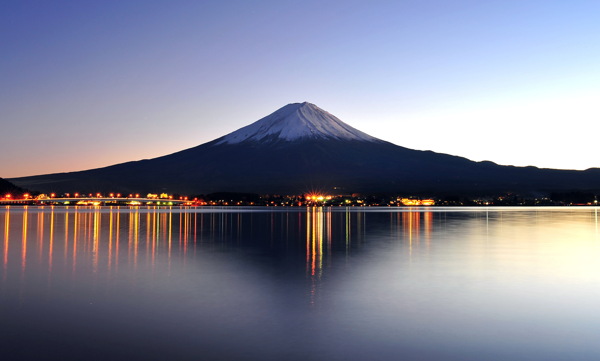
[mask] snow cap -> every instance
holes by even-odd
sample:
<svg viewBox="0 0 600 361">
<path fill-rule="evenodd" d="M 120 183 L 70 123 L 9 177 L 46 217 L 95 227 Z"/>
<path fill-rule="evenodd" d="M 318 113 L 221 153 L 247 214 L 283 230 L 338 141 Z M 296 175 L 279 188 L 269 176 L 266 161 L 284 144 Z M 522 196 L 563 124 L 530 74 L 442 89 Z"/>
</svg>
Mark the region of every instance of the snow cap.
<svg viewBox="0 0 600 361">
<path fill-rule="evenodd" d="M 350 126 L 331 114 L 308 102 L 288 104 L 273 113 L 247 126 L 241 128 L 221 138 L 217 144 L 233 144 L 248 141 L 258 141 L 275 138 L 279 140 L 292 141 L 304 139 L 331 139 L 344 140 L 375 141 L 379 140 Z"/>
</svg>

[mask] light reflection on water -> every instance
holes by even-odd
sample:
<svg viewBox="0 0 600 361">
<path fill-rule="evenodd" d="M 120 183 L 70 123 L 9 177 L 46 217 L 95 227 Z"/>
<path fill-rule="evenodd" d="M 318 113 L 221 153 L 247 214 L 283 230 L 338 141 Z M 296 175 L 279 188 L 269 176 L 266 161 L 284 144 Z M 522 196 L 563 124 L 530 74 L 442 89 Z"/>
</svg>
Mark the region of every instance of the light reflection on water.
<svg viewBox="0 0 600 361">
<path fill-rule="evenodd" d="M 4 223 L 0 307 L 3 311 L 0 342 L 5 354 L 17 359 L 162 359 L 437 360 L 566 360 L 599 358 L 600 348 L 596 341 L 600 331 L 600 315 L 595 311 L 600 298 L 600 241 L 597 208 L 369 208 L 210 209 L 6 207 L 0 211 L 0 222 Z"/>
</svg>

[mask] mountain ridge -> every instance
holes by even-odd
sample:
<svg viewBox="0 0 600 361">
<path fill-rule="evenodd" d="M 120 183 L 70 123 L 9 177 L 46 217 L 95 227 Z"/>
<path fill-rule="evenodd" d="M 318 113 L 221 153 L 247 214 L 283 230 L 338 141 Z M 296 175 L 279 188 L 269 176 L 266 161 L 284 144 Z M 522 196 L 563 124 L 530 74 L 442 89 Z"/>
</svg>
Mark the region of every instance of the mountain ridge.
<svg viewBox="0 0 600 361">
<path fill-rule="evenodd" d="M 503 192 L 546 192 L 570 190 L 600 190 L 600 168 L 581 171 L 543 169 L 532 167 L 501 166 L 489 161 L 475 162 L 459 156 L 410 149 L 373 137 L 354 128 L 314 105 L 306 102 L 289 104 L 249 125 L 207 143 L 156 158 L 129 162 L 90 170 L 9 179 L 16 185 L 45 192 L 119 192 L 124 193 L 161 192 L 191 194 L 230 192 L 297 194 L 318 190 L 326 192 L 336 189 L 352 193 L 442 194 L 446 193 L 491 194 Z"/>
</svg>

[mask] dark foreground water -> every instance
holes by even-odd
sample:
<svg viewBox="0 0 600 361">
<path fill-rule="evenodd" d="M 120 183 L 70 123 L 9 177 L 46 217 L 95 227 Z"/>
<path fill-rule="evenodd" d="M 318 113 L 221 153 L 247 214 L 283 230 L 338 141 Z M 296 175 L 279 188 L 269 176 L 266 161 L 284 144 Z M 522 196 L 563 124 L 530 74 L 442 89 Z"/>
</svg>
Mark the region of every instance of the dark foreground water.
<svg viewBox="0 0 600 361">
<path fill-rule="evenodd" d="M 491 360 L 600 360 L 600 235 L 597 208 L 456 208 L 401 209 L 317 208 L 190 209 L 9 207 L 0 209 L 0 340 L 1 360 Z"/>
</svg>

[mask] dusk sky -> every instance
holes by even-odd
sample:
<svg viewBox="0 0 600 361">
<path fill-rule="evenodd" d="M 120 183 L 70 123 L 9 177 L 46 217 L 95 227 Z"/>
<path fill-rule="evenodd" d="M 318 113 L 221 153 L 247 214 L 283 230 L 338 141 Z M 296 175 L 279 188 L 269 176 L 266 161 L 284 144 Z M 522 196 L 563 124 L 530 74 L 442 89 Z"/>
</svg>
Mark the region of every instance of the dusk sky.
<svg viewBox="0 0 600 361">
<path fill-rule="evenodd" d="M 309 101 L 368 134 L 405 147 L 459 155 L 476 161 L 490 160 L 500 164 L 571 169 L 600 167 L 596 148 L 600 115 L 600 1 L 505 0 L 469 1 L 290 1 L 51 1 L 3 0 L 0 10 L 0 178 L 89 169 L 127 161 L 156 157 L 205 143 L 255 121 L 289 103 Z"/>
</svg>

